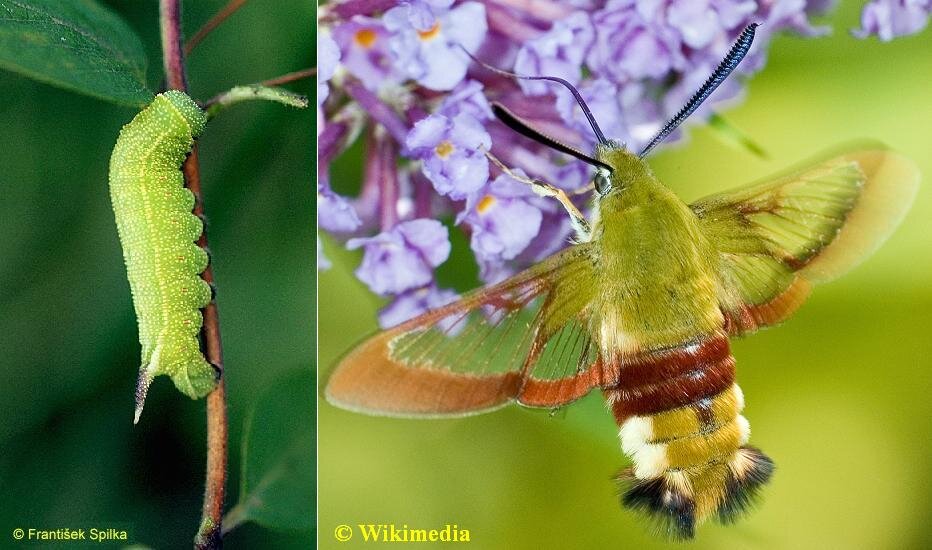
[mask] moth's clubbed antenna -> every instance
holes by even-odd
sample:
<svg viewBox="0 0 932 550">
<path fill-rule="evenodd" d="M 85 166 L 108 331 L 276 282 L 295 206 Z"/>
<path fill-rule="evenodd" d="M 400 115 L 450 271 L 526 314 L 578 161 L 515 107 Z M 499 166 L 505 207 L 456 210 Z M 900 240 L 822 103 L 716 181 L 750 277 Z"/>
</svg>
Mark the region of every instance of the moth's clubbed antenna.
<svg viewBox="0 0 932 550">
<path fill-rule="evenodd" d="M 489 70 L 507 77 L 524 80 L 557 82 L 567 88 L 574 97 L 588 121 L 599 142 L 604 145 L 608 145 L 608 141 L 602 132 L 590 110 L 578 90 L 569 82 L 562 78 L 550 76 L 535 76 L 521 75 L 500 69 L 485 63 L 474 56 L 464 48 L 462 48 L 470 58 L 478 64 Z"/>
<path fill-rule="evenodd" d="M 740 63 L 750 49 L 758 23 L 750 23 L 742 32 L 726 56 L 713 73 L 685 105 L 655 136 L 640 152 L 638 156 L 643 157 L 657 145 L 661 142 L 699 107 L 703 103 Z"/>
</svg>

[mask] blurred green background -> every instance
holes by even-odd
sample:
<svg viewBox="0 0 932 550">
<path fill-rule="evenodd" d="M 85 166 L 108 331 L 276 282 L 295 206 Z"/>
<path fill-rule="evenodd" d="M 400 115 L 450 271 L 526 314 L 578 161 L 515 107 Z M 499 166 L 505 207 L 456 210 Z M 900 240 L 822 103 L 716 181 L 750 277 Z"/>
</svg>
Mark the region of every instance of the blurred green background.
<svg viewBox="0 0 932 550">
<path fill-rule="evenodd" d="M 12 528 L 117 527 L 128 529 L 133 541 L 159 548 L 188 548 L 199 524 L 204 475 L 205 404 L 179 395 L 167 377 L 155 380 L 140 425 L 132 426 L 133 392 L 140 357 L 135 321 L 107 188 L 108 159 L 119 129 L 136 111 L 0 72 L 0 338 L 0 548 L 10 547 Z M 237 501 L 241 466 L 240 447 L 245 417 L 257 394 L 285 372 L 314 367 L 314 238 L 311 182 L 314 114 L 260 101 L 235 107 L 212 122 L 200 141 L 201 168 L 225 355 L 230 427 L 229 508 Z M 192 97 L 204 100 L 236 84 L 254 82 L 313 65 L 313 5 L 302 0 L 252 1 L 198 47 L 188 61 Z M 108 2 L 142 38 L 149 58 L 149 85 L 156 90 L 162 81 L 157 2 L 125 1 Z M 310 532 L 277 533 L 248 523 L 226 538 L 232 548 L 307 548 L 314 541 Z M 184 1 L 184 26 L 189 36 L 227 0 Z M 312 86 L 306 79 L 289 88 L 310 95 Z"/>
<path fill-rule="evenodd" d="M 927 178 L 905 223 L 871 259 L 838 281 L 816 289 L 806 305 L 786 324 L 734 342 L 733 347 L 753 433 L 751 442 L 774 458 L 778 468 L 758 510 L 732 528 L 708 523 L 691 543 L 675 545 L 653 539 L 636 516 L 620 508 L 611 477 L 628 462 L 620 452 L 616 427 L 598 392 L 556 414 L 513 407 L 486 415 L 456 420 L 415 421 L 369 417 L 338 410 L 321 400 L 319 415 L 320 548 L 362 548 L 358 535 L 349 543 L 336 543 L 332 532 L 338 524 L 382 523 L 434 529 L 449 523 L 471 530 L 471 547 L 487 549 L 642 548 L 904 549 L 932 547 L 932 455 L 930 381 L 932 377 L 932 229 L 932 183 Z M 875 137 L 918 162 L 923 173 L 932 176 L 932 30 L 885 44 L 851 38 L 862 2 L 845 2 L 830 19 L 835 34 L 819 39 L 778 38 L 772 43 L 767 67 L 751 81 L 745 103 L 722 114 L 766 148 L 771 158 L 765 161 L 728 145 L 706 128 L 690 129 L 688 141 L 654 156 L 651 163 L 660 177 L 687 201 L 763 177 L 846 140 Z M 343 251 L 329 239 L 324 244 L 335 267 L 319 276 L 319 327 L 321 386 L 340 355 L 376 328 L 375 313 L 381 302 L 351 275 L 361 255 Z M 453 264 L 441 267 L 441 283 L 465 290 L 475 283 L 476 269 L 465 254 L 454 254 Z M 333 181 L 358 177 L 345 161 L 332 174 Z"/>
</svg>

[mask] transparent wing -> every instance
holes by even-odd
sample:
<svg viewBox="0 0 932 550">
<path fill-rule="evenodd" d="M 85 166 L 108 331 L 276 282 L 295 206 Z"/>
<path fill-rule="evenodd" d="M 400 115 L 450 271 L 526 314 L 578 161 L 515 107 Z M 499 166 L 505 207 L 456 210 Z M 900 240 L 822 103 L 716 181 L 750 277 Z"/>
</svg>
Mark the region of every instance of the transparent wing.
<svg viewBox="0 0 932 550">
<path fill-rule="evenodd" d="M 346 356 L 333 372 L 325 391 L 328 401 L 340 407 L 364 413 L 392 416 L 454 416 L 479 413 L 516 401 L 527 406 L 556 407 L 582 397 L 593 387 L 607 384 L 598 360 L 597 344 L 592 341 L 588 310 L 594 296 L 592 244 L 578 244 L 497 285 L 474 291 L 456 301 L 371 337 Z"/>
<path fill-rule="evenodd" d="M 722 306 L 733 334 L 745 333 L 784 320 L 805 301 L 812 284 L 830 280 L 848 271 L 871 254 L 895 229 L 911 205 L 918 187 L 919 174 L 914 162 L 872 143 L 871 147 L 823 158 L 803 168 L 758 184 L 704 198 L 691 205 L 706 235 L 716 244 L 721 256 Z"/>
</svg>

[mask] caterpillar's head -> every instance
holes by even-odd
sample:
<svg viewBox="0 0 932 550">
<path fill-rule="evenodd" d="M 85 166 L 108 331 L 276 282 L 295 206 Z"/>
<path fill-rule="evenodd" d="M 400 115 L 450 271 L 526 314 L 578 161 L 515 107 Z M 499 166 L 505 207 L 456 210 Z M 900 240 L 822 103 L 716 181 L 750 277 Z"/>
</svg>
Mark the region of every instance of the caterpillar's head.
<svg viewBox="0 0 932 550">
<path fill-rule="evenodd" d="M 197 137 L 202 133 L 206 125 L 207 119 L 203 110 L 198 106 L 196 102 L 183 92 L 176 90 L 169 90 L 158 95 L 157 100 L 161 98 L 169 102 L 185 120 L 191 129 L 192 136 Z"/>
</svg>

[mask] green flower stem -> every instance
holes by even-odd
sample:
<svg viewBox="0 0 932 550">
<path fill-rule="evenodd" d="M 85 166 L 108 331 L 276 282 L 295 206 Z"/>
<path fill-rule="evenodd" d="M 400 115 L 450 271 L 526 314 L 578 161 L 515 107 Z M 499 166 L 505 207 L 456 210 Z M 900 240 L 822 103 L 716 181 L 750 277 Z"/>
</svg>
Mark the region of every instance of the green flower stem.
<svg viewBox="0 0 932 550">
<path fill-rule="evenodd" d="M 279 88 L 270 87 L 259 84 L 238 86 L 216 96 L 205 104 L 208 119 L 215 117 L 219 112 L 230 106 L 244 101 L 259 100 L 272 101 L 298 108 L 305 108 L 309 105 L 307 97 Z"/>
</svg>

